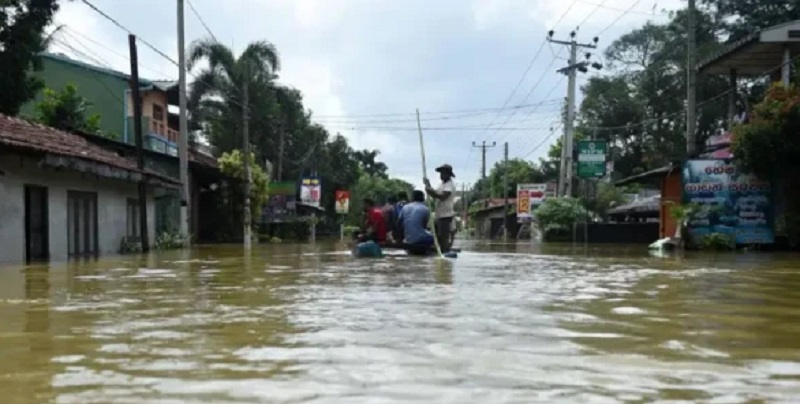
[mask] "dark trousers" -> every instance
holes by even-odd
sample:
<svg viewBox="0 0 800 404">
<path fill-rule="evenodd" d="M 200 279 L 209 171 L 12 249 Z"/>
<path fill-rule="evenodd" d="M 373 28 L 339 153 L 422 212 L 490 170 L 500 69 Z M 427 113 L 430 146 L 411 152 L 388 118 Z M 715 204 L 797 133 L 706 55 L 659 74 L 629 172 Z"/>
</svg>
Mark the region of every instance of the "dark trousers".
<svg viewBox="0 0 800 404">
<path fill-rule="evenodd" d="M 450 251 L 451 245 L 450 246 L 451 236 L 451 228 L 453 217 L 446 217 L 442 218 L 437 218 L 435 222 L 435 233 L 440 247 L 443 253 L 444 252 Z"/>
</svg>

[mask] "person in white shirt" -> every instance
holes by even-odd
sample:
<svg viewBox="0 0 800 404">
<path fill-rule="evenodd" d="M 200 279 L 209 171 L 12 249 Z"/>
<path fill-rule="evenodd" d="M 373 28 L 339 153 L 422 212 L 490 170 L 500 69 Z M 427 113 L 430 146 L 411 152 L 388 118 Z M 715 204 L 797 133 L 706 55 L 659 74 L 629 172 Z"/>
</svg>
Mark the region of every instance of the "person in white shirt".
<svg viewBox="0 0 800 404">
<path fill-rule="evenodd" d="M 440 247 L 443 252 L 449 251 L 452 246 L 451 234 L 451 227 L 455 214 L 454 207 L 454 203 L 456 195 L 456 189 L 452 179 L 455 178 L 452 166 L 447 163 L 435 169 L 440 175 L 442 183 L 437 189 L 433 189 L 428 179 L 424 178 L 425 189 L 427 194 L 436 200 L 435 215 L 435 232 Z"/>
</svg>

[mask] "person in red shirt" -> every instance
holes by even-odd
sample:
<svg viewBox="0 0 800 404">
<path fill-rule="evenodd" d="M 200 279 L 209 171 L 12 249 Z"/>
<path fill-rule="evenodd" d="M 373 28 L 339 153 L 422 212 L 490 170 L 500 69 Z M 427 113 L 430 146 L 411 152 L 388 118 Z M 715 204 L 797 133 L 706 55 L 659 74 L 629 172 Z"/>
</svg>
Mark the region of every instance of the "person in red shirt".
<svg viewBox="0 0 800 404">
<path fill-rule="evenodd" d="M 380 244 L 385 243 L 387 235 L 387 226 L 385 218 L 380 207 L 378 207 L 372 199 L 365 198 L 363 202 L 366 219 L 364 224 L 365 232 L 365 237 L 363 241 L 370 240 Z"/>
</svg>

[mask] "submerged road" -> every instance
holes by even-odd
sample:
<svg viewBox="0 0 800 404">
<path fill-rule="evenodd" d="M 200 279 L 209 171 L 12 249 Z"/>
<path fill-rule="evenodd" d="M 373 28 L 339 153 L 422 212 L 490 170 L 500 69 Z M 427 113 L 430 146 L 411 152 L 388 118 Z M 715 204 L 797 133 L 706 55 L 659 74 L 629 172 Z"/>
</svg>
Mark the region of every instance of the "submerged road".
<svg viewBox="0 0 800 404">
<path fill-rule="evenodd" d="M 283 245 L 256 246 L 247 257 L 240 247 L 199 247 L 191 251 L 149 255 L 139 260 L 128 257 L 35 267 L 0 266 L 0 390 L 5 404 L 53 403 L 381 403 L 680 402 L 800 402 L 800 255 L 734 254 L 712 256 L 648 257 L 642 247 L 610 248 L 535 247 L 530 245 L 466 245 L 457 259 L 444 261 L 395 255 L 379 260 L 354 260 L 342 245 L 320 243 L 315 246 Z"/>
</svg>

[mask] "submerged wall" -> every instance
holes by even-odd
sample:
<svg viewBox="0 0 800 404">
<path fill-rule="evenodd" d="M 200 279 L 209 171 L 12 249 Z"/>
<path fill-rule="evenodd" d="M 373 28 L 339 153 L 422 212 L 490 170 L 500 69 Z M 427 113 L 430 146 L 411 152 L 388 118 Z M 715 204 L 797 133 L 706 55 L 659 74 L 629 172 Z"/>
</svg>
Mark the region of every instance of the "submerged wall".
<svg viewBox="0 0 800 404">
<path fill-rule="evenodd" d="M 115 254 L 119 251 L 122 239 L 127 235 L 128 224 L 127 205 L 128 199 L 137 199 L 137 188 L 135 183 L 104 178 L 93 175 L 38 166 L 35 160 L 14 155 L 4 154 L 0 158 L 0 263 L 21 263 L 25 261 L 25 185 L 34 185 L 46 187 L 48 199 L 49 249 L 51 260 L 64 260 L 68 258 L 68 238 L 67 195 L 68 191 L 93 192 L 97 194 L 97 230 L 98 250 L 100 255 Z M 154 237 L 154 210 L 153 195 L 151 191 L 147 197 L 148 233 L 152 244 Z"/>
</svg>

